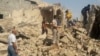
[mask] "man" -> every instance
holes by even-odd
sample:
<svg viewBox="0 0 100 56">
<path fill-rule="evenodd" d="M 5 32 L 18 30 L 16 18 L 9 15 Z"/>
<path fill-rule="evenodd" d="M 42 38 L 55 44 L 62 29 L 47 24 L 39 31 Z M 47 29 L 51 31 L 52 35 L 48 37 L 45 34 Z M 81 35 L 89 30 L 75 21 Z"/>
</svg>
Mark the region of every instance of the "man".
<svg viewBox="0 0 100 56">
<path fill-rule="evenodd" d="M 66 10 L 66 15 L 67 23 L 67 27 L 71 26 L 72 24 L 71 17 L 72 19 L 72 14 L 70 10 Z"/>
<path fill-rule="evenodd" d="M 16 35 L 15 37 L 16 33 L 15 26 L 12 30 L 12 32 L 8 37 L 8 56 L 17 56 L 18 54 L 18 52 L 16 42 Z"/>
<path fill-rule="evenodd" d="M 53 43 L 58 45 L 59 41 L 59 37 L 58 34 L 59 36 L 58 31 L 57 29 L 61 26 L 58 26 L 57 16 L 55 15 L 53 20 L 52 21 L 52 26 L 53 38 Z"/>
<path fill-rule="evenodd" d="M 42 34 L 44 34 L 44 33 L 48 34 L 47 27 L 47 23 L 45 19 L 46 18 L 43 18 L 42 25 Z"/>
<path fill-rule="evenodd" d="M 90 9 L 90 3 L 89 5 L 83 8 L 81 12 L 83 17 L 83 27 L 86 28 L 86 24 L 88 24 L 88 20 L 89 14 L 88 16 Z"/>
<path fill-rule="evenodd" d="M 66 10 L 66 16 L 67 20 L 70 20 L 72 18 L 72 14 L 70 10 Z"/>
<path fill-rule="evenodd" d="M 99 7 L 94 4 L 90 6 L 89 17 L 88 19 L 89 22 L 88 22 L 86 30 L 87 30 L 88 33 L 88 36 L 94 37 L 92 35 L 96 34 L 96 37 L 98 37 L 98 35 L 100 35 L 99 32 L 100 32 L 99 30 L 100 29 L 99 26 L 96 25 L 99 25 L 100 24 L 99 22 L 100 20 L 98 19 L 98 16 L 99 16 Z M 96 26 L 96 27 L 95 26 Z M 94 29 L 95 28 L 95 29 Z M 94 36 L 95 37 L 95 36 Z"/>
</svg>

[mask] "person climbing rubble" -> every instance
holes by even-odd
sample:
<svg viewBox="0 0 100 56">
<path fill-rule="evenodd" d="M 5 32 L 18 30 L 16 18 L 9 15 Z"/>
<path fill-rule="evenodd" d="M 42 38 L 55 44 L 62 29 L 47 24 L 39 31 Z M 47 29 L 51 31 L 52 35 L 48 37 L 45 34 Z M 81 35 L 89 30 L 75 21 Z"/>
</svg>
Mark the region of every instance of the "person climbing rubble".
<svg viewBox="0 0 100 56">
<path fill-rule="evenodd" d="M 18 51 L 16 41 L 16 36 L 17 30 L 16 32 L 15 26 L 12 30 L 12 32 L 8 37 L 8 56 L 18 56 Z"/>
<path fill-rule="evenodd" d="M 83 27 L 86 28 L 86 24 L 88 24 L 89 13 L 90 9 L 90 4 L 86 6 L 81 10 L 83 11 L 81 11 L 83 18 Z"/>
<path fill-rule="evenodd" d="M 73 26 L 73 23 L 71 19 L 72 17 L 72 13 L 68 10 L 65 11 L 66 15 L 67 23 L 67 27 L 71 26 L 72 24 Z"/>
<path fill-rule="evenodd" d="M 48 34 L 47 27 L 47 23 L 45 18 L 43 18 L 42 25 L 42 34 L 46 33 L 47 34 Z"/>
<path fill-rule="evenodd" d="M 87 35 L 94 38 L 98 38 L 100 34 L 98 33 L 100 32 L 99 28 L 100 30 L 99 25 L 100 24 L 99 21 L 100 23 L 99 17 L 100 19 L 99 14 L 100 16 L 99 9 L 100 7 L 94 4 L 92 5 L 90 5 L 90 9 L 88 15 L 89 13 L 89 17 L 87 17 L 88 21 L 88 24 L 86 25 L 86 29 L 88 33 Z"/>
<path fill-rule="evenodd" d="M 58 24 L 59 24 L 57 20 L 57 16 L 55 15 L 54 14 L 54 19 L 52 21 L 52 26 L 53 38 L 53 43 L 58 45 L 59 41 L 60 36 L 59 38 L 59 32 L 58 31 L 61 26 L 58 26 Z"/>
</svg>

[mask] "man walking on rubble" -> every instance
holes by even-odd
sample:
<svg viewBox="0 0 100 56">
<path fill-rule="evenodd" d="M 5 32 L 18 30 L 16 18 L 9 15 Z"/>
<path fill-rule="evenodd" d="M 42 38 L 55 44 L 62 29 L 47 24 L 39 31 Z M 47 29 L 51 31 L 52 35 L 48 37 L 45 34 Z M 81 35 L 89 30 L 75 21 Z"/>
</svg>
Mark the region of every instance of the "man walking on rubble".
<svg viewBox="0 0 100 56">
<path fill-rule="evenodd" d="M 57 16 L 55 15 L 53 20 L 52 21 L 52 26 L 53 38 L 53 43 L 57 45 L 58 45 L 59 41 L 59 37 L 58 28 L 60 28 L 60 26 L 58 26 Z"/>
<path fill-rule="evenodd" d="M 86 26 L 88 23 L 89 18 L 87 17 L 89 17 L 90 5 L 89 3 L 89 5 L 83 8 L 81 12 L 83 17 L 83 27 L 86 28 Z"/>
<path fill-rule="evenodd" d="M 15 26 L 12 30 L 12 32 L 8 37 L 8 56 L 17 56 L 18 54 L 18 52 L 16 42 L 16 36 L 15 36 L 17 32 L 16 33 Z"/>
<path fill-rule="evenodd" d="M 73 25 L 73 23 L 71 19 L 72 18 L 72 14 L 70 10 L 67 10 L 65 11 L 66 13 L 67 24 L 67 27 L 69 27 Z"/>
<path fill-rule="evenodd" d="M 43 18 L 42 25 L 42 34 L 46 33 L 47 34 L 48 34 L 47 27 L 47 23 L 45 18 Z"/>
</svg>

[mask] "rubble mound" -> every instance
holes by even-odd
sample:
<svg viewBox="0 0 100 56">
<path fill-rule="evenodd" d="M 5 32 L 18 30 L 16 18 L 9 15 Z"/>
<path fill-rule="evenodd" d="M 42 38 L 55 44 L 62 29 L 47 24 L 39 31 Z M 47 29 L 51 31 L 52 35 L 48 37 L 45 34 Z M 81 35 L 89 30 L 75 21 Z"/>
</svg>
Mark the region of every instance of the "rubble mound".
<svg viewBox="0 0 100 56">
<path fill-rule="evenodd" d="M 84 28 L 79 28 L 79 27 L 78 28 L 77 27 L 72 27 L 72 30 L 71 29 L 69 30 L 68 28 L 65 30 L 65 32 L 64 32 L 64 36 L 60 38 L 59 43 L 58 45 L 54 45 L 53 44 L 49 46 L 48 45 L 43 45 L 43 42 L 46 37 L 46 34 L 40 35 L 39 37 L 34 37 L 34 36 L 33 37 L 30 37 L 30 39 L 23 39 L 23 38 L 19 38 L 19 39 L 17 39 L 18 44 L 17 45 L 18 45 L 18 50 L 19 50 L 19 56 L 69 56 L 70 55 L 70 56 L 99 56 L 100 55 L 100 40 L 96 40 L 89 37 L 88 36 L 86 36 L 87 33 L 86 33 L 86 30 Z M 5 44 L 2 44 L 0 45 L 0 48 L 4 48 L 4 50 L 6 50 L 7 46 Z M 5 51 L 4 54 L 6 54 L 7 55 L 7 52 Z M 0 53 L 2 55 L 3 53 L 0 52 Z M 4 47 L 6 47 L 5 49 Z M 4 46 L 4 47 L 1 46 Z M 2 51 L 3 51 L 3 50 Z"/>
<path fill-rule="evenodd" d="M 17 37 L 20 37 L 17 40 L 18 44 L 17 42 L 18 48 L 19 56 L 100 56 L 100 40 L 96 40 L 91 38 L 87 36 L 87 32 L 86 29 L 82 28 L 80 24 L 81 24 L 80 22 L 76 23 L 76 25 L 69 28 L 64 29 L 63 36 L 61 36 L 59 40 L 59 44 L 58 45 L 54 44 L 52 44 L 52 38 L 51 40 L 52 35 L 50 34 L 46 35 L 46 33 L 42 34 L 41 35 L 42 31 L 41 27 L 42 25 L 43 15 L 40 14 L 42 14 L 41 11 L 40 7 L 44 8 L 45 9 L 44 7 L 48 5 L 42 4 L 43 3 L 36 0 L 5 0 L 7 1 L 3 0 L 0 0 L 0 8 L 3 8 L 1 9 L 0 10 L 1 14 L 5 15 L 4 16 L 3 19 L 0 19 L 0 28 L 3 28 L 0 32 L 2 31 L 4 32 L 0 33 L 0 56 L 7 56 L 7 38 L 13 26 L 15 26 L 19 33 L 18 33 Z M 46 41 L 46 38 L 50 38 L 51 39 L 47 41 L 49 45 L 45 45 L 44 42 L 45 39 Z M 45 10 L 49 12 L 53 10 L 50 9 L 51 7 L 50 5 L 49 9 L 48 9 Z M 16 5 L 12 5 L 12 3 L 14 4 Z M 45 13 L 44 15 L 46 15 Z M 5 4 L 7 5 L 4 5 Z M 16 7 L 17 6 L 19 7 Z M 8 8 L 10 9 L 7 9 Z"/>
<path fill-rule="evenodd" d="M 73 56 L 99 56 L 100 54 L 100 40 L 91 39 L 90 37 L 86 36 L 86 30 L 84 28 L 80 28 L 74 27 L 72 31 L 67 29 L 66 30 L 64 33 L 64 37 L 60 38 L 59 43 L 58 45 L 53 45 L 53 44 L 49 46 L 45 45 L 43 45 L 43 40 L 45 40 L 37 37 L 31 37 L 31 39 L 21 39 L 21 37 L 18 41 L 18 45 L 19 53 L 20 56 L 70 56 L 68 55 Z M 43 36 L 46 37 L 45 34 L 40 36 L 43 37 Z"/>
</svg>

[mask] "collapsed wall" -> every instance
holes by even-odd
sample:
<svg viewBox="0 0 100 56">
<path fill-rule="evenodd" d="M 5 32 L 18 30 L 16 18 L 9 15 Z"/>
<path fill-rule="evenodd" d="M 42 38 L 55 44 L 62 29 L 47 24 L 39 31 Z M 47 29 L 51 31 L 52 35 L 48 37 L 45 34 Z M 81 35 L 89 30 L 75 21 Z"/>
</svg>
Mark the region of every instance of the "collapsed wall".
<svg viewBox="0 0 100 56">
<path fill-rule="evenodd" d="M 4 30 L 5 32 L 9 32 L 13 26 L 17 27 L 19 32 L 24 35 L 29 37 L 31 36 L 35 36 L 33 35 L 38 36 L 41 34 L 42 30 L 42 22 L 43 18 L 47 18 L 45 19 L 50 23 L 51 23 L 54 15 L 57 15 L 58 19 L 59 17 L 60 25 L 63 25 L 64 19 L 63 15 L 64 16 L 63 12 L 64 14 L 64 11 L 59 4 L 50 5 L 46 3 L 41 2 L 37 0 L 36 1 L 34 0 L 15 0 L 11 1 L 13 0 L 8 0 L 6 1 L 2 0 L 0 3 L 1 3 L 0 8 L 1 8 L 0 10 L 0 14 L 3 14 L 0 16 L 4 15 L 3 19 L 0 20 L 1 24 L 0 25 Z M 5 4 L 7 5 L 4 5 Z M 16 5 L 13 5 L 14 4 Z"/>
<path fill-rule="evenodd" d="M 88 8 L 89 8 L 88 13 L 86 11 L 83 13 L 86 13 L 82 16 L 84 17 L 83 19 L 84 23 L 83 21 L 84 24 L 87 20 L 87 23 L 83 26 L 86 26 L 87 32 L 88 30 L 88 35 L 91 37 L 98 39 L 100 38 L 100 22 L 99 24 L 100 20 L 99 17 L 100 19 L 100 6 L 96 5 L 89 5 L 92 7 L 88 7 L 84 9 L 84 10 Z M 85 16 L 85 14 L 86 14 L 86 15 Z"/>
<path fill-rule="evenodd" d="M 38 36 L 39 35 L 41 34 L 42 28 L 41 30 L 42 23 L 41 25 L 43 18 L 43 16 L 41 10 L 43 9 L 40 9 L 40 8 L 48 6 L 50 4 L 44 3 L 46 2 L 41 2 L 41 0 L 0 0 L 0 22 L 1 22 L 0 26 L 5 29 L 3 30 L 6 32 L 10 31 L 13 26 L 17 27 L 19 31 L 20 32 L 24 34 L 29 36 L 34 35 Z"/>
<path fill-rule="evenodd" d="M 28 36 L 34 35 L 38 35 L 36 36 L 40 35 L 42 30 L 41 31 L 41 27 L 42 23 L 41 25 L 42 21 L 42 18 L 41 13 L 39 9 L 33 9 L 35 8 L 31 9 L 31 8 L 27 10 L 25 10 L 13 11 L 12 15 L 13 21 L 12 22 L 13 26 L 17 26 L 17 29 L 18 27 L 20 32 L 24 32 L 26 35 L 29 34 Z"/>
<path fill-rule="evenodd" d="M 62 26 L 62 30 L 64 30 L 64 27 L 65 23 L 64 25 L 65 21 L 64 14 L 65 12 L 63 8 L 62 9 L 61 5 L 55 4 L 51 6 L 43 7 L 41 9 L 41 15 L 43 16 L 43 20 L 44 18 L 49 24 L 52 23 L 53 18 L 54 20 L 54 15 L 58 16 L 57 17 L 58 22 L 59 20 L 59 24 L 57 25 Z M 49 26 L 48 25 L 48 27 L 49 27 Z"/>
<path fill-rule="evenodd" d="M 100 11 L 97 11 L 96 14 L 94 22 L 92 23 L 93 25 L 91 29 L 90 36 L 96 38 L 96 39 L 100 39 Z"/>
</svg>

